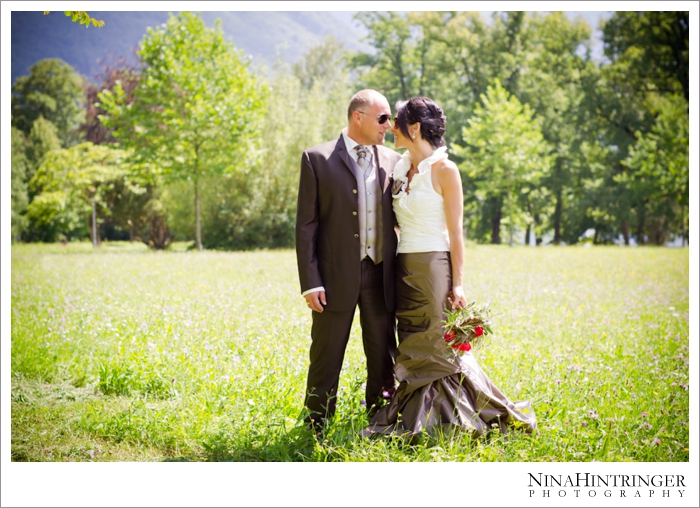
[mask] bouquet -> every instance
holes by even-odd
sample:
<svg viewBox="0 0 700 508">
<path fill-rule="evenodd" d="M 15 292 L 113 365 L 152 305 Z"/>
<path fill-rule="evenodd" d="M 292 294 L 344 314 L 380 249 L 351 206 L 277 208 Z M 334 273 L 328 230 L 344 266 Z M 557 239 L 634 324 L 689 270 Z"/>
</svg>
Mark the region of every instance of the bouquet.
<svg viewBox="0 0 700 508">
<path fill-rule="evenodd" d="M 473 348 L 480 348 L 484 343 L 487 336 L 493 333 L 491 327 L 491 317 L 488 303 L 481 307 L 477 306 L 475 301 L 462 308 L 454 310 L 449 309 L 445 309 L 446 320 L 441 322 L 444 324 L 444 339 L 448 346 L 452 347 L 460 356 Z"/>
</svg>

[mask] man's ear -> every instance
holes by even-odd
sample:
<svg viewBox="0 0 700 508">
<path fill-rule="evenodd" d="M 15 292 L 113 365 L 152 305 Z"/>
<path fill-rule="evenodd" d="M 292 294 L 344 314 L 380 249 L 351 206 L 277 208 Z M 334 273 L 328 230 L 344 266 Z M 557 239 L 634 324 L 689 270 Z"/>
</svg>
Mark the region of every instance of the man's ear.
<svg viewBox="0 0 700 508">
<path fill-rule="evenodd" d="M 361 121 L 362 114 L 357 110 L 355 110 L 354 112 L 353 110 L 352 117 L 353 123 L 357 124 L 359 127 L 359 125 Z"/>
</svg>

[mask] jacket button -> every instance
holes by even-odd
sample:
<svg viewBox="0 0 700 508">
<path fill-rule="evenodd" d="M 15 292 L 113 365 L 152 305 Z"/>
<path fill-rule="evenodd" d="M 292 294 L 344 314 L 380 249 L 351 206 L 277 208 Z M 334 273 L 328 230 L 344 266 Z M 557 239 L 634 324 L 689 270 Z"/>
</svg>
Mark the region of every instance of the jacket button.
<svg viewBox="0 0 700 508">
<path fill-rule="evenodd" d="M 355 211 L 353 211 L 352 214 L 353 216 L 357 216 L 357 212 Z"/>
<path fill-rule="evenodd" d="M 354 238 L 359 238 L 359 234 L 354 234 Z"/>
<path fill-rule="evenodd" d="M 357 189 L 354 189 L 352 190 L 353 194 L 357 194 L 358 190 L 357 192 Z"/>
</svg>

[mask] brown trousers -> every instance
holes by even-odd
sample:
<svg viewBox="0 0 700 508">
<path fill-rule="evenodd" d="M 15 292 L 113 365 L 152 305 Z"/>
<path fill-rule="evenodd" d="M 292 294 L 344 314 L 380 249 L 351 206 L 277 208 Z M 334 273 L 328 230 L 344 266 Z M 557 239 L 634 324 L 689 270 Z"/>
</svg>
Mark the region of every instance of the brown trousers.
<svg viewBox="0 0 700 508">
<path fill-rule="evenodd" d="M 393 371 L 396 342 L 395 313 L 387 311 L 384 297 L 382 263 L 375 265 L 368 257 L 361 262 L 361 281 L 358 301 L 363 343 L 367 364 L 366 400 L 368 409 L 373 405 L 386 389 L 391 395 L 396 390 Z M 321 313 L 312 311 L 312 321 L 310 359 L 305 406 L 311 411 L 305 421 L 321 424 L 320 419 L 331 418 L 335 411 L 338 383 L 343 360 L 355 312 L 355 308 L 344 311 L 325 311 Z"/>
</svg>

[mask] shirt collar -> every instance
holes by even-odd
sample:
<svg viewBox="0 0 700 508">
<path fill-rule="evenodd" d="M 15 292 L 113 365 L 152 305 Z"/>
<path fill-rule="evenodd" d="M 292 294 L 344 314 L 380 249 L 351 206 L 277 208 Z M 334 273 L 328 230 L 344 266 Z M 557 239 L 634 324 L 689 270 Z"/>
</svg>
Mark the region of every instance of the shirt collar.
<svg viewBox="0 0 700 508">
<path fill-rule="evenodd" d="M 359 144 L 347 135 L 347 129 L 345 128 L 341 131 L 345 144 L 346 148 L 348 152 L 355 161 L 357 161 L 358 157 L 357 151 L 355 149 Z M 368 145 L 368 147 L 370 154 L 370 161 L 371 159 L 371 155 L 373 152 Z"/>
</svg>

